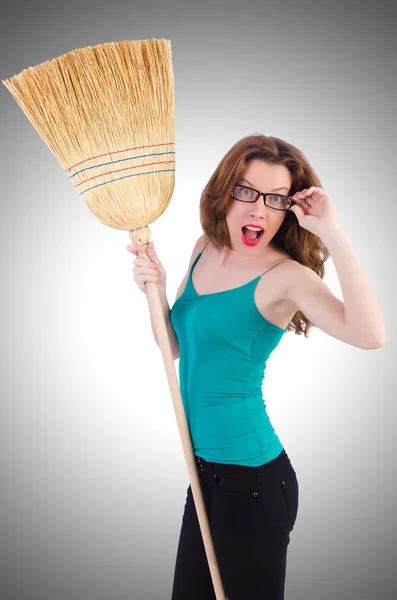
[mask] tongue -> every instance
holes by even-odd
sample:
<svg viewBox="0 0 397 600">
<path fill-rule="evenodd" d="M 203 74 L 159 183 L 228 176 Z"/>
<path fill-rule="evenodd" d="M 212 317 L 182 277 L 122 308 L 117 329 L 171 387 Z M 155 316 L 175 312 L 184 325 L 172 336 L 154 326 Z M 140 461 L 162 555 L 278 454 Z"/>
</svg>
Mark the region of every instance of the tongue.
<svg viewBox="0 0 397 600">
<path fill-rule="evenodd" d="M 247 229 L 244 226 L 243 228 L 243 232 L 245 236 L 248 240 L 252 241 L 256 240 L 259 234 L 259 232 L 254 231 Z"/>
</svg>

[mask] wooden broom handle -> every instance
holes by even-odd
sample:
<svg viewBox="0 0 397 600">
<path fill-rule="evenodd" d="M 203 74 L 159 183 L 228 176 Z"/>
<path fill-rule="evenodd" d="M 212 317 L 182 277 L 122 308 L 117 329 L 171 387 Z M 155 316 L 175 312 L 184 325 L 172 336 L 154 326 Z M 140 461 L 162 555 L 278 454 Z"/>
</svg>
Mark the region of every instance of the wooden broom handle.
<svg viewBox="0 0 397 600">
<path fill-rule="evenodd" d="M 208 519 L 200 484 L 189 431 L 187 424 L 178 381 L 162 308 L 157 284 L 153 282 L 146 282 L 147 297 L 154 324 L 159 346 L 161 350 L 167 376 L 177 422 L 189 475 L 195 505 L 206 554 L 216 597 L 217 600 L 226 600 L 221 580 L 209 526 Z"/>
</svg>

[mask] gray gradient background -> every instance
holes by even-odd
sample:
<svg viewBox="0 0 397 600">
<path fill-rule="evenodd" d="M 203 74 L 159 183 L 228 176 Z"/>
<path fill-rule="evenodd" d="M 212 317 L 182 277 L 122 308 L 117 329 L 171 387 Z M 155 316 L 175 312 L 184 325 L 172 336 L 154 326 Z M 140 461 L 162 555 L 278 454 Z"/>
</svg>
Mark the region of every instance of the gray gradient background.
<svg viewBox="0 0 397 600">
<path fill-rule="evenodd" d="M 201 231 L 198 208 L 200 193 L 222 156 L 241 136 L 257 131 L 285 139 L 303 149 L 336 206 L 340 219 L 378 297 L 387 327 L 387 345 L 375 351 L 360 350 L 314 330 L 308 340 L 288 333 L 270 358 L 263 390 L 270 417 L 297 473 L 300 487 L 300 506 L 288 553 L 286 600 L 390 600 L 397 597 L 396 552 L 396 521 L 395 266 L 396 14 L 390 2 L 291 3 L 227 2 L 174 3 L 150 2 L 76 3 L 56 1 L 27 6 L 16 2 L 3 9 L 1 25 L 1 79 L 82 46 L 126 39 L 171 38 L 176 87 L 176 188 L 169 209 L 151 228 L 158 253 L 167 271 L 170 305 L 186 270 L 192 248 Z M 146 600 L 170 598 L 174 564 L 186 490 L 189 480 L 160 352 L 152 337 L 146 299 L 132 279 L 133 257 L 125 250 L 129 235 L 102 226 L 89 212 L 55 159 L 5 88 L 1 86 L 1 371 L 0 456 L 0 600 Z M 325 283 L 343 299 L 332 258 L 326 264 Z"/>
</svg>

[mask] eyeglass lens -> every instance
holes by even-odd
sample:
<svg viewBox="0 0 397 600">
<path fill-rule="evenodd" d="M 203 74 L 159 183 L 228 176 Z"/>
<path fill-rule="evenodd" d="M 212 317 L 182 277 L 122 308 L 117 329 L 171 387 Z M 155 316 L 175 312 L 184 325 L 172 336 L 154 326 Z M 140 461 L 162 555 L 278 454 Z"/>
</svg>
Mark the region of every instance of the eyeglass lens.
<svg viewBox="0 0 397 600">
<path fill-rule="evenodd" d="M 234 187 L 233 193 L 233 197 L 241 201 L 249 202 L 253 202 L 258 194 L 255 191 L 247 187 L 238 185 Z M 285 196 L 277 194 L 268 194 L 266 197 L 266 204 L 272 207 L 280 209 L 286 209 L 290 207 L 291 202 L 289 198 Z"/>
</svg>

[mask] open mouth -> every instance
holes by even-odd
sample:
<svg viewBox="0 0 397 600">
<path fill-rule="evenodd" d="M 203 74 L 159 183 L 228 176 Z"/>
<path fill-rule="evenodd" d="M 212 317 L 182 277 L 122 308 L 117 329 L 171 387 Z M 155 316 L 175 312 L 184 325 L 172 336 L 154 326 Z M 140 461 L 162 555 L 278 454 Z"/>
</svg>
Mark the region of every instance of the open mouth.
<svg viewBox="0 0 397 600">
<path fill-rule="evenodd" d="M 247 245 L 256 245 L 260 240 L 264 233 L 264 230 L 256 231 L 255 231 L 248 229 L 244 226 L 241 230 L 242 232 L 242 236 L 243 242 Z"/>
</svg>

